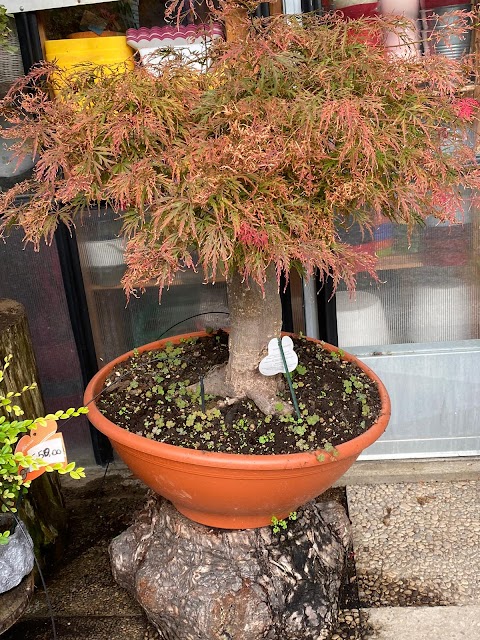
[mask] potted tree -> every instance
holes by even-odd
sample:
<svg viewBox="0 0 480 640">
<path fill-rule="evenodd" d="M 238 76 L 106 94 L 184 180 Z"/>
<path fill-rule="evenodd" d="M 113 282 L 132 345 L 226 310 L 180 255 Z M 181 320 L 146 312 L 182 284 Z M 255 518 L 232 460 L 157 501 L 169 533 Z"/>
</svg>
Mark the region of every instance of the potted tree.
<svg viewBox="0 0 480 640">
<path fill-rule="evenodd" d="M 207 281 L 221 274 L 227 278 L 230 314 L 227 361 L 195 369 L 208 351 L 214 356 L 225 337 L 189 336 L 147 345 L 112 362 L 93 379 L 86 392 L 91 421 L 109 437 L 133 471 L 195 521 L 219 527 L 253 527 L 268 524 L 273 516 L 281 518 L 325 489 L 350 466 L 362 450 L 382 434 L 389 417 L 389 401 L 382 384 L 367 368 L 335 349 L 303 341 L 295 344 L 301 360 L 296 368 L 289 341 L 281 342 L 280 276 L 295 268 L 306 278 L 318 270 L 322 278 L 344 279 L 352 291 L 358 271 L 375 272 L 375 257 L 360 254 L 339 241 L 338 230 L 355 222 L 367 230 L 385 218 L 411 227 L 430 215 L 452 221 L 464 187 L 477 189 L 480 177 L 466 131 L 478 108 L 475 100 L 457 96 L 475 69 L 473 58 L 460 61 L 437 57 L 397 60 L 387 55 L 381 39 L 403 22 L 393 17 L 363 18 L 347 22 L 335 16 L 244 18 L 242 37 L 213 43 L 203 73 L 194 62 L 168 54 L 154 74 L 140 67 L 124 73 L 80 71 L 69 85 L 50 64 L 34 70 L 2 103 L 7 117 L 20 108 L 26 116 L 15 128 L 15 136 L 28 140 L 39 157 L 34 177 L 1 196 L 2 232 L 21 224 L 29 242 L 51 241 L 57 224 L 73 225 L 89 207 L 109 204 L 123 220 L 127 269 L 123 283 L 128 296 L 154 281 L 162 292 L 180 269 L 202 269 Z M 320 378 L 316 389 L 302 378 L 316 366 L 338 361 L 339 407 L 335 406 L 330 385 Z M 341 419 L 336 434 L 321 427 L 342 414 L 350 399 L 358 417 L 354 434 Z M 253 434 L 245 453 L 229 440 L 231 432 Z M 225 4 L 221 18 L 239 23 L 238 7 Z M 281 430 L 293 435 L 293 445 L 275 449 Z M 60 93 L 55 103 L 46 98 L 52 82 Z M 29 202 L 16 201 L 23 192 L 30 194 Z M 271 356 L 277 363 L 271 368 L 263 359 Z M 153 402 L 151 414 L 143 415 L 143 408 Z M 372 37 L 360 37 L 367 27 Z M 109 389 L 97 399 L 106 382 Z"/>
</svg>

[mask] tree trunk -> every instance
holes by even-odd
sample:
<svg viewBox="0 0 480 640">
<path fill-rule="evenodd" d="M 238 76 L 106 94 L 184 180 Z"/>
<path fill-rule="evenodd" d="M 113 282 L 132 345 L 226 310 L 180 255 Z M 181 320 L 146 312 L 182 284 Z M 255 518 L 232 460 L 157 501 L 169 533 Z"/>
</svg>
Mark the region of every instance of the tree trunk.
<svg viewBox="0 0 480 640">
<path fill-rule="evenodd" d="M 114 576 L 119 584 L 130 591 L 144 609 L 163 640 L 325 640 L 330 637 L 336 622 L 340 587 L 347 553 L 351 543 L 348 517 L 338 502 L 311 502 L 298 511 L 297 520 L 288 522 L 288 527 L 275 534 L 271 527 L 243 530 L 223 530 L 207 527 L 188 520 L 167 501 L 159 496 L 152 496 L 134 524 L 111 543 L 110 554 Z"/>
<path fill-rule="evenodd" d="M 27 495 L 22 502 L 19 515 L 26 524 L 34 543 L 36 554 L 42 566 L 49 565 L 52 561 L 60 558 L 65 545 L 65 536 L 67 525 L 67 518 L 57 474 L 45 473 L 33 481 Z M 8 391 L 19 391 L 24 386 L 39 381 L 38 373 L 25 310 L 21 304 L 12 300 L 0 299 L 0 361 L 12 353 L 13 358 L 5 373 L 4 388 Z M 24 411 L 23 419 L 32 419 L 46 414 L 40 388 L 38 387 L 22 395 L 17 402 Z"/>
<path fill-rule="evenodd" d="M 233 274 L 227 284 L 230 319 L 229 350 L 229 360 L 226 371 L 226 382 L 235 397 L 247 397 L 253 400 L 262 411 L 267 414 L 275 412 L 275 406 L 278 402 L 277 394 L 279 376 L 262 376 L 257 369 L 261 359 L 267 355 L 267 347 L 270 339 L 280 337 L 282 322 L 282 312 L 277 280 L 274 267 L 268 267 L 263 292 L 257 284 L 252 282 L 248 289 L 238 273 Z"/>
<path fill-rule="evenodd" d="M 265 376 L 259 373 L 258 366 L 262 358 L 267 355 L 268 344 L 271 339 L 280 337 L 282 324 L 282 310 L 275 270 L 272 265 L 267 270 L 263 291 L 257 284 L 252 282 L 249 286 L 243 281 L 241 275 L 236 272 L 227 280 L 227 288 L 230 318 L 229 349 L 229 360 L 226 366 L 212 371 L 205 379 L 205 390 L 208 394 L 236 399 L 246 397 L 252 400 L 264 414 L 277 414 L 279 401 L 277 394 L 283 383 L 281 375 Z M 291 405 L 283 403 L 282 413 L 291 413 Z"/>
</svg>

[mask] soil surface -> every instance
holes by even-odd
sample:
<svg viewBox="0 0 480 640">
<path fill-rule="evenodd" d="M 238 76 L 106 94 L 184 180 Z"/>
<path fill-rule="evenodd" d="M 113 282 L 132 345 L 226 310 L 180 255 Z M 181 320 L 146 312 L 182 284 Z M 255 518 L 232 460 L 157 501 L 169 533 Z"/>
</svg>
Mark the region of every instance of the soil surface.
<svg viewBox="0 0 480 640">
<path fill-rule="evenodd" d="M 377 420 L 381 404 L 377 387 L 359 367 L 342 359 L 342 351 L 331 353 L 318 344 L 302 338 L 294 339 L 294 347 L 300 362 L 291 376 L 300 414 L 265 416 L 250 400 L 244 399 L 231 403 L 201 393 L 201 381 L 212 367 L 225 363 L 228 358 L 228 335 L 220 332 L 207 337 L 187 340 L 177 345 L 168 343 L 164 349 L 135 355 L 127 361 L 118 365 L 106 381 L 107 389 L 96 401 L 101 412 L 114 423 L 138 435 L 177 446 L 201 450 L 263 455 L 322 450 L 333 457 L 337 454 L 335 447 L 363 433 Z M 286 383 L 280 395 L 279 412 L 293 401 Z"/>
</svg>

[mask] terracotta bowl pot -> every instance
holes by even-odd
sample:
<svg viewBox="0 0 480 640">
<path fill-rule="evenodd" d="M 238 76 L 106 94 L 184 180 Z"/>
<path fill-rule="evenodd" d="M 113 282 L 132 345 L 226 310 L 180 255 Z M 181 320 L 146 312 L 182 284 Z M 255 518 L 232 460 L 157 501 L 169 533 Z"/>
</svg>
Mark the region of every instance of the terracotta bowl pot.
<svg viewBox="0 0 480 640">
<path fill-rule="evenodd" d="M 116 364 L 124 361 L 134 353 L 131 351 L 110 362 L 93 377 L 85 392 L 84 401 L 89 407 L 89 419 L 94 426 L 108 437 L 114 449 L 134 474 L 153 490 L 171 501 L 182 514 L 199 523 L 213 527 L 239 529 L 260 527 L 271 524 L 272 516 L 282 518 L 322 493 L 347 471 L 362 451 L 379 438 L 387 426 L 390 415 L 390 402 L 386 389 L 379 379 L 367 366 L 351 355 L 345 354 L 344 358 L 357 364 L 377 385 L 381 398 L 381 413 L 377 422 L 361 435 L 336 447 L 338 455 L 334 457 L 322 451 L 317 451 L 278 455 L 248 455 L 211 452 L 182 448 L 148 439 L 120 428 L 100 413 L 93 399 L 102 391 L 105 380 Z M 140 353 L 161 348 L 168 342 L 175 344 L 186 338 L 206 335 L 203 331 L 174 337 L 151 343 L 138 349 Z M 337 351 L 336 347 L 321 343 L 328 351 Z M 316 457 L 320 452 L 325 456 L 321 463 Z"/>
</svg>

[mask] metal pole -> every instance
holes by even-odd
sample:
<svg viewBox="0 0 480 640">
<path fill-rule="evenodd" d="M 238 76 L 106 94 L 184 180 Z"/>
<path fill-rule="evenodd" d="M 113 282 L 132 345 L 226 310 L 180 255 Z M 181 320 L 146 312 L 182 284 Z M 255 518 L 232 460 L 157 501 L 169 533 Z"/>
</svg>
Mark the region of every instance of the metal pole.
<svg viewBox="0 0 480 640">
<path fill-rule="evenodd" d="M 308 337 L 319 339 L 318 313 L 317 298 L 317 289 L 315 277 L 311 277 L 307 280 L 303 278 L 303 290 L 304 304 L 305 326 L 307 338 Z"/>
<path fill-rule="evenodd" d="M 283 13 L 290 15 L 297 15 L 302 13 L 302 0 L 283 0 Z"/>
</svg>

